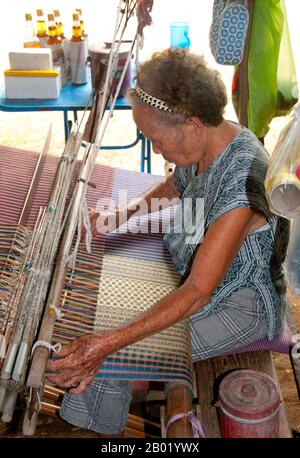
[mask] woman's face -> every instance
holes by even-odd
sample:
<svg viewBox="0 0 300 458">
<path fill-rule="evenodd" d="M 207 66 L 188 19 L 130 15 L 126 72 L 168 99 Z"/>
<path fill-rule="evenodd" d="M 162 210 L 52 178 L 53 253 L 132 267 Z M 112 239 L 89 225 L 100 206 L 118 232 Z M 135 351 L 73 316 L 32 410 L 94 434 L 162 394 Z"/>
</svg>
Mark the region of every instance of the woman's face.
<svg viewBox="0 0 300 458">
<path fill-rule="evenodd" d="M 155 111 L 146 105 L 137 103 L 133 108 L 132 112 L 133 118 L 138 128 L 146 138 L 152 142 L 152 146 L 154 153 L 163 155 L 164 159 L 175 164 L 180 167 L 184 167 L 195 164 L 199 161 L 199 155 L 201 159 L 201 146 L 199 140 L 199 135 L 195 133 L 195 129 L 187 122 L 171 125 L 170 123 L 164 122 L 159 118 L 155 118 Z"/>
</svg>

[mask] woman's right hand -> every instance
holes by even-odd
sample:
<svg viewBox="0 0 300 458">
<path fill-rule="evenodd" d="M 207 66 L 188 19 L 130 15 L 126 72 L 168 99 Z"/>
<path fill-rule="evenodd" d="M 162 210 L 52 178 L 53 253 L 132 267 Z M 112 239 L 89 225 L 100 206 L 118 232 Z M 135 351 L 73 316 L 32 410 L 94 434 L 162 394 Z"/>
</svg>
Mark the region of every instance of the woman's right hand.
<svg viewBox="0 0 300 458">
<path fill-rule="evenodd" d="M 117 228 L 117 211 L 111 210 L 105 210 L 101 212 L 98 211 L 94 208 L 89 208 L 89 215 L 91 227 L 91 232 L 93 237 L 99 234 L 105 234 L 112 231 Z"/>
</svg>

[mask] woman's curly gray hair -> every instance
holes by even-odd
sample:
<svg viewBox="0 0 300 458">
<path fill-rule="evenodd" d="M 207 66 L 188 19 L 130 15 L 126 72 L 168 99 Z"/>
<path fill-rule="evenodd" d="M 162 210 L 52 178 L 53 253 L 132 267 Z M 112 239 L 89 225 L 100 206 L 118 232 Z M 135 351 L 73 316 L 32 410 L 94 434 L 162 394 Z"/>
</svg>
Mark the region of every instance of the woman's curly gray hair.
<svg viewBox="0 0 300 458">
<path fill-rule="evenodd" d="M 227 101 L 226 88 L 218 72 L 208 67 L 203 57 L 193 53 L 186 49 L 171 48 L 163 51 L 155 53 L 148 61 L 139 66 L 136 79 L 138 87 L 152 96 L 165 102 L 167 106 L 178 113 L 161 113 L 164 118 L 169 120 L 177 118 L 179 113 L 184 113 L 184 118 L 191 116 L 196 116 L 205 124 L 211 126 L 217 126 L 222 122 L 224 111 Z M 129 95 L 130 99 L 138 100 L 137 95 L 134 90 L 130 90 Z M 156 110 L 158 115 L 159 110 Z"/>
</svg>

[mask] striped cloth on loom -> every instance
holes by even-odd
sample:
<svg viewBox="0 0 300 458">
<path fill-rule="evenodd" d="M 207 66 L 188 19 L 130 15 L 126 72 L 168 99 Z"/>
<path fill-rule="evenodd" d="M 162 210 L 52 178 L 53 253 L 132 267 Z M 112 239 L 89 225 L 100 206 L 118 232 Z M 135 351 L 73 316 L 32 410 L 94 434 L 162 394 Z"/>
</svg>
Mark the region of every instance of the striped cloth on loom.
<svg viewBox="0 0 300 458">
<path fill-rule="evenodd" d="M 74 270 L 67 273 L 61 304 L 64 316 L 55 323 L 53 342 L 68 343 L 74 338 L 87 333 L 113 328 L 133 317 L 141 311 L 146 309 L 178 286 L 180 279 L 162 242 L 162 232 L 171 215 L 168 209 L 149 217 L 133 218 L 129 221 L 130 232 L 123 230 L 95 238 L 92 243 L 92 254 L 88 254 L 82 245 L 78 254 Z M 189 328 L 188 324 L 185 320 L 160 333 L 128 347 L 109 357 L 104 361 L 98 376 L 104 378 L 136 379 L 170 381 L 179 381 L 191 384 L 192 367 Z M 38 156 L 34 153 L 0 147 L 0 196 L 5 196 L 0 202 L 0 224 L 17 224 Z M 89 188 L 88 205 L 95 207 L 100 196 L 118 203 L 120 189 L 126 190 L 129 200 L 163 178 L 161 177 L 96 165 L 92 178 L 98 189 Z M 33 227 L 40 206 L 46 205 L 50 192 L 50 185 L 59 158 L 49 156 L 46 161 L 29 217 L 29 226 Z M 156 230 L 155 234 L 144 233 L 149 226 Z"/>
</svg>

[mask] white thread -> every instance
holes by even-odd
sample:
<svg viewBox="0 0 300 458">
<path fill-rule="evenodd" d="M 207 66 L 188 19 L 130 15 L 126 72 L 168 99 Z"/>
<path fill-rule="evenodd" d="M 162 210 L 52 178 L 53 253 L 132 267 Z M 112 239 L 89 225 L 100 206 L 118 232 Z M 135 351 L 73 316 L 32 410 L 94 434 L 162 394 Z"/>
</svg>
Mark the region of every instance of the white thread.
<svg viewBox="0 0 300 458">
<path fill-rule="evenodd" d="M 27 402 L 27 406 L 26 404 L 27 409 L 29 408 L 31 403 L 32 397 L 32 395 L 33 387 L 30 387 L 29 396 Z"/>
<path fill-rule="evenodd" d="M 171 425 L 171 424 L 180 419 L 185 418 L 183 417 L 188 417 L 189 420 L 191 424 L 193 432 L 193 437 L 196 438 L 205 438 L 205 437 L 202 425 L 193 411 L 190 411 L 186 413 L 180 413 L 175 415 L 168 420 L 166 427 L 166 431 Z"/>
<path fill-rule="evenodd" d="M 36 395 L 37 393 L 37 397 L 39 409 L 40 411 L 42 406 L 41 404 L 41 400 L 39 392 L 39 390 L 38 389 Z"/>
<path fill-rule="evenodd" d="M 37 274 L 38 271 L 34 268 L 32 267 L 28 270 L 28 274 L 29 273 L 33 275 Z"/>
<path fill-rule="evenodd" d="M 54 311 L 56 317 L 58 318 L 62 318 L 64 317 L 64 313 L 57 307 L 53 304 L 52 303 L 49 307 L 50 313 L 52 312 L 50 311 Z"/>
<path fill-rule="evenodd" d="M 85 236 L 86 248 L 88 253 L 91 253 L 91 243 L 92 237 L 90 220 L 89 215 L 88 207 L 86 201 L 86 199 L 83 204 L 82 211 L 83 222 L 85 229 L 86 232 Z"/>
<path fill-rule="evenodd" d="M 29 396 L 27 402 L 27 406 L 26 404 L 27 409 L 29 408 L 32 400 L 32 396 L 33 390 L 34 389 L 36 388 L 30 387 Z M 36 392 L 38 404 L 38 411 L 40 411 L 42 406 L 41 400 L 39 392 L 39 389 L 37 389 L 37 394 Z"/>
<path fill-rule="evenodd" d="M 82 236 L 82 220 L 83 216 L 82 207 L 79 212 L 78 218 L 77 229 L 77 237 L 73 251 L 67 258 L 67 264 L 68 262 L 70 268 L 73 269 L 75 268 L 76 259 L 78 251 Z M 85 184 L 85 191 L 86 189 L 86 182 Z"/>
<path fill-rule="evenodd" d="M 140 49 L 142 50 L 144 46 L 144 35 L 139 35 L 140 39 L 139 40 L 139 49 Z"/>
<path fill-rule="evenodd" d="M 62 263 L 62 264 L 66 265 L 68 264 L 71 269 L 74 269 L 75 265 L 76 257 L 76 252 L 75 254 L 74 251 L 71 254 L 67 255 L 65 255 L 63 260 Z"/>
<path fill-rule="evenodd" d="M 32 348 L 31 353 L 32 356 L 36 348 L 40 346 L 43 347 L 47 348 L 49 351 L 53 351 L 56 353 L 57 353 L 61 350 L 62 346 L 61 343 L 57 343 L 54 345 L 52 345 L 48 342 L 43 340 L 40 340 L 36 341 Z"/>
<path fill-rule="evenodd" d="M 61 159 L 62 159 L 68 162 L 69 163 L 73 162 L 72 161 L 71 157 L 67 154 L 63 154 L 61 157 Z"/>
</svg>

